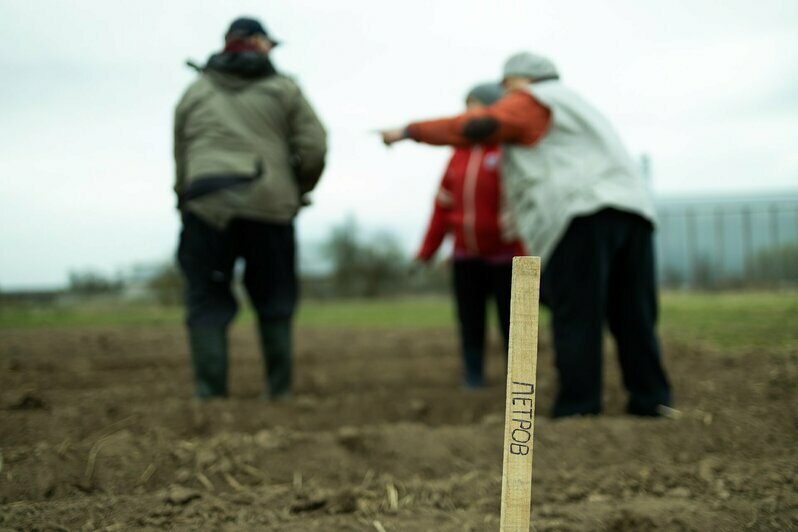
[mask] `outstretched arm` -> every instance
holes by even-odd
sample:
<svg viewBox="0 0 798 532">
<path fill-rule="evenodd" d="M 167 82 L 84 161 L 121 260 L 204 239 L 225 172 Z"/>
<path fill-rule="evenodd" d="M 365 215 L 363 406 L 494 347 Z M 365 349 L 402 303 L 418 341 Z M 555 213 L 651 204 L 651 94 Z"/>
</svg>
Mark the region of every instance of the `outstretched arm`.
<svg viewBox="0 0 798 532">
<path fill-rule="evenodd" d="M 539 102 L 527 91 L 517 90 L 510 93 L 490 107 L 471 111 L 449 118 L 411 123 L 404 129 L 382 131 L 383 141 L 387 146 L 407 138 L 428 144 L 460 146 L 478 144 L 510 143 L 528 145 L 536 143 L 546 132 L 551 122 L 551 111 Z"/>
</svg>

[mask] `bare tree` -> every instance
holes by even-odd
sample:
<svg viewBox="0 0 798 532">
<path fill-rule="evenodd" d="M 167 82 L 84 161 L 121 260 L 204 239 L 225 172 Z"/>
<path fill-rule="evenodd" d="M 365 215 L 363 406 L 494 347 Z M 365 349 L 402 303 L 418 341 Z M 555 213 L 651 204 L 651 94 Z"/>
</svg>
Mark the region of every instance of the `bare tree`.
<svg viewBox="0 0 798 532">
<path fill-rule="evenodd" d="M 385 232 L 376 233 L 366 238 L 360 230 L 354 218 L 350 216 L 340 225 L 333 227 L 327 240 L 322 247 L 333 267 L 332 276 L 337 295 L 348 296 L 375 297 L 398 290 L 407 267 L 407 260 L 394 236 Z"/>
</svg>

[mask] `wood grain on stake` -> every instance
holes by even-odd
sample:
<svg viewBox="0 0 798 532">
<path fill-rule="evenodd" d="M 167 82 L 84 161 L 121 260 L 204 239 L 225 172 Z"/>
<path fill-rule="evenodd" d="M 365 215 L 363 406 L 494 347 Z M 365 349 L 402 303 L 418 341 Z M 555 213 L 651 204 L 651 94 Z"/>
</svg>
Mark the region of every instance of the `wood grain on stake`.
<svg viewBox="0 0 798 532">
<path fill-rule="evenodd" d="M 539 257 L 517 257 L 513 259 L 511 308 L 506 403 L 500 532 L 520 531 L 528 532 L 530 528 L 530 513 L 536 378 L 540 274 L 541 262 Z"/>
</svg>

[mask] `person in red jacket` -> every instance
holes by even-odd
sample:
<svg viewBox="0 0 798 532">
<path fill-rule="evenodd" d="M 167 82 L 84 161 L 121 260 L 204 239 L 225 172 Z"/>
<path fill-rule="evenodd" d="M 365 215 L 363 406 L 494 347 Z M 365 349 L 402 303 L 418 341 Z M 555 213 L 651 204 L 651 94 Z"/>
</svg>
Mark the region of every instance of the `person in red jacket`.
<svg viewBox="0 0 798 532">
<path fill-rule="evenodd" d="M 486 309 L 488 299 L 493 298 L 496 302 L 501 332 L 506 348 L 509 336 L 509 325 L 512 258 L 523 254 L 523 248 L 515 236 L 509 212 L 503 205 L 499 172 L 500 152 L 497 144 L 456 147 L 442 180 L 435 199 L 433 213 L 423 242 L 416 258 L 424 263 L 431 260 L 447 234 L 454 236 L 453 265 L 453 277 L 464 368 L 464 384 L 469 390 L 484 386 L 484 356 Z M 480 109 L 498 101 L 503 95 L 503 89 L 496 82 L 477 85 L 467 94 L 466 103 L 468 110 Z"/>
</svg>

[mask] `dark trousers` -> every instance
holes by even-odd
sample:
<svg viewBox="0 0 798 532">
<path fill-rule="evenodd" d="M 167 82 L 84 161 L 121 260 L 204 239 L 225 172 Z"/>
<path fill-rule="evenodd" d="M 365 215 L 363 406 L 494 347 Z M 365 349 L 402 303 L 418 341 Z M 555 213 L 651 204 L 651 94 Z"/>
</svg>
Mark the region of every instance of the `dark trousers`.
<svg viewBox="0 0 798 532">
<path fill-rule="evenodd" d="M 606 321 L 615 340 L 624 384 L 629 394 L 628 412 L 637 415 L 657 415 L 657 406 L 671 404 L 670 388 L 661 360 L 660 346 L 655 332 L 658 310 L 652 224 L 639 216 L 612 209 L 606 209 L 592 215 L 574 218 L 544 269 L 542 298 L 551 311 L 560 387 L 554 408 L 554 416 L 597 414 L 601 411 L 603 325 Z"/>
<path fill-rule="evenodd" d="M 491 297 L 496 301 L 502 337 L 506 349 L 509 337 L 510 303 L 512 264 L 508 262 L 495 264 L 479 259 L 454 260 L 453 276 L 463 360 L 465 386 L 472 388 L 481 387 L 484 383 L 484 358 L 487 302 Z"/>
<path fill-rule="evenodd" d="M 294 229 L 291 223 L 281 224 L 234 218 L 223 230 L 217 230 L 192 213 L 185 211 L 178 252 L 178 261 L 187 281 L 186 292 L 187 318 L 198 396 L 225 396 L 227 368 L 226 337 L 227 328 L 237 312 L 237 303 L 231 288 L 235 263 L 239 257 L 245 261 L 244 285 L 258 318 L 271 395 L 284 395 L 290 392 L 291 364 L 290 326 L 298 297 L 298 289 L 295 265 L 295 248 Z"/>
<path fill-rule="evenodd" d="M 235 262 L 240 257 L 245 261 L 244 285 L 255 310 L 260 318 L 276 319 L 291 318 L 297 304 L 298 292 L 295 264 L 295 250 L 294 229 L 292 224 L 279 224 L 243 219 L 233 219 L 224 230 L 217 230 L 192 213 L 186 212 L 183 216 L 183 224 L 178 251 L 178 261 L 188 283 L 186 297 L 187 311 L 187 322 L 188 326 L 228 326 L 237 312 L 237 304 L 231 289 Z"/>
</svg>

